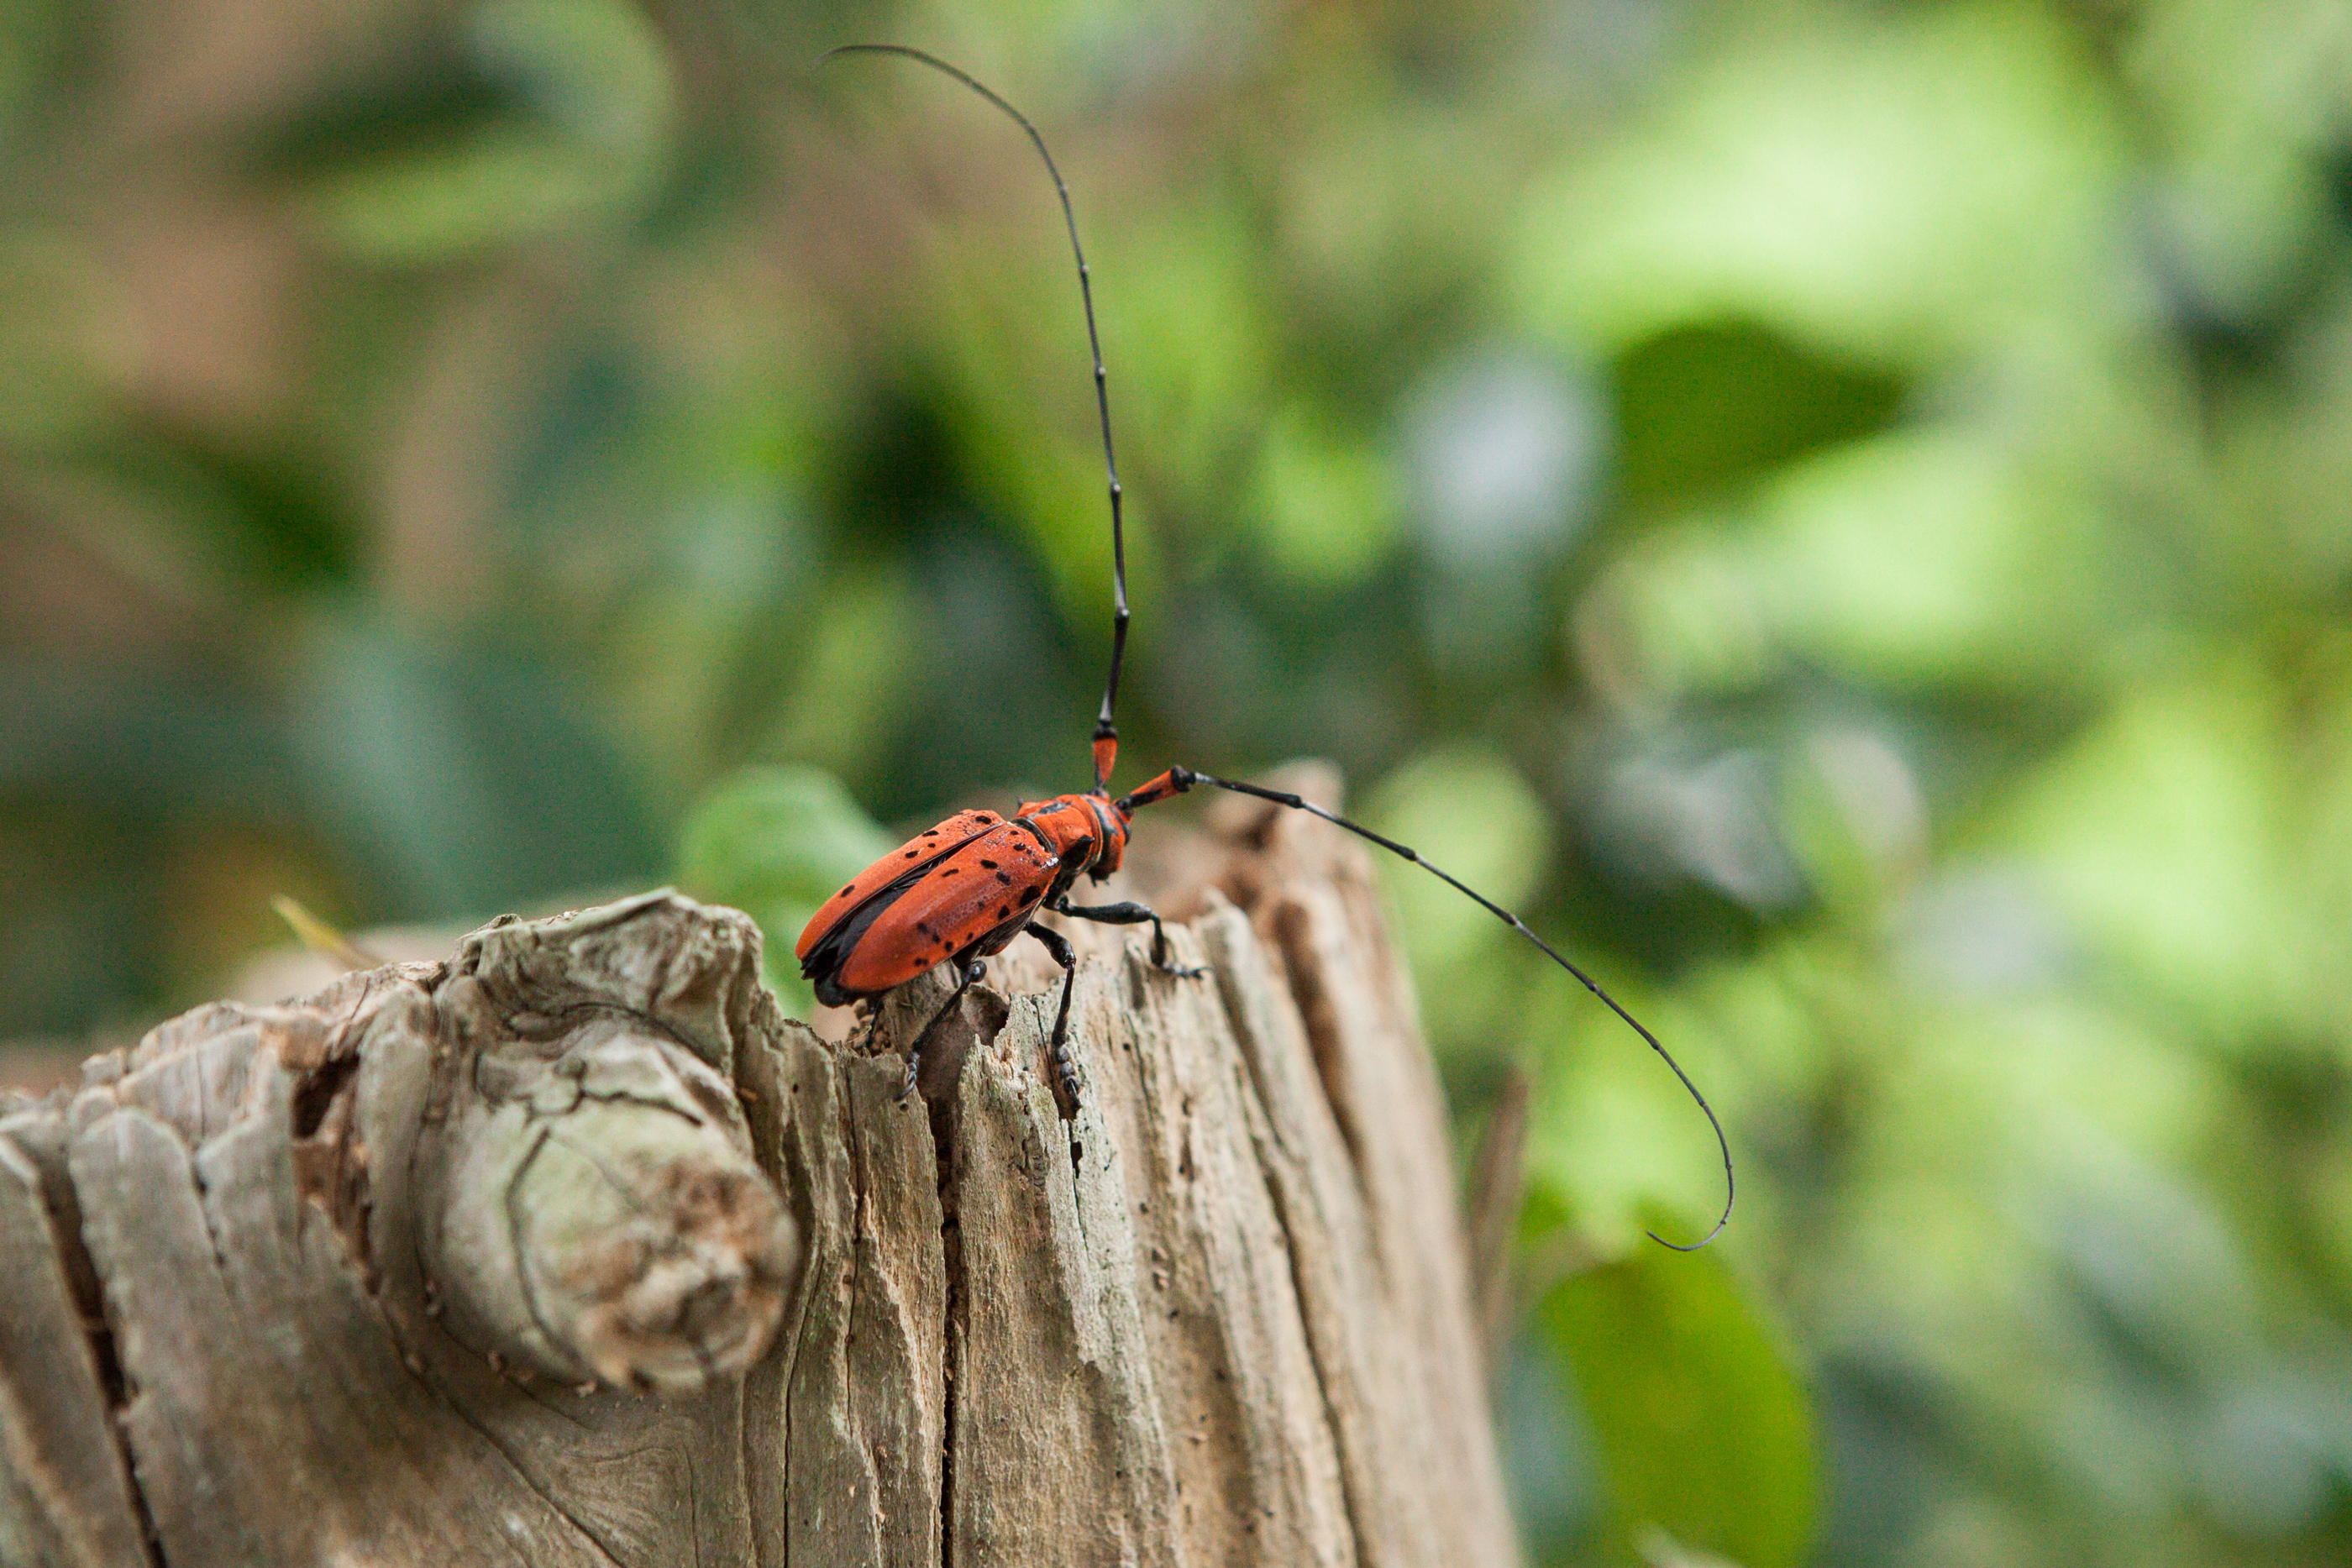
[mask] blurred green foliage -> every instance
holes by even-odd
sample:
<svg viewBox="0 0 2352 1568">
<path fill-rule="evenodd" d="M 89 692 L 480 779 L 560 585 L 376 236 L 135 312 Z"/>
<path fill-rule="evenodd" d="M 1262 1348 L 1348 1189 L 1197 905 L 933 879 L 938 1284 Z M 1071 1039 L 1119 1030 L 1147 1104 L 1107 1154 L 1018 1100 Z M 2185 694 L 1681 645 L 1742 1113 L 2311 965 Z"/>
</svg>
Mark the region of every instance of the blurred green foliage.
<svg viewBox="0 0 2352 1568">
<path fill-rule="evenodd" d="M 268 895 L 289 892 L 337 924 L 450 918 L 676 876 L 789 929 L 879 832 L 962 800 L 1071 786 L 1108 648 L 1108 548 L 1080 327 L 1052 194 L 1015 132 L 951 85 L 875 60 L 805 69 L 832 43 L 895 38 L 955 57 L 1032 110 L 1061 153 L 1092 251 L 1132 519 L 1129 777 L 1180 759 L 1233 773 L 1316 752 L 1346 767 L 1370 818 L 1520 906 L 1661 1032 L 1721 1109 L 1742 1160 L 1742 1211 L 1714 1253 L 1685 1260 L 1637 1239 L 1699 1224 L 1719 1177 L 1703 1124 L 1640 1042 L 1502 930 L 1399 867 L 1408 945 L 1465 1128 L 1515 1066 L 1532 1075 L 1527 1320 L 1499 1398 L 1528 1542 L 1538 1560 L 1953 1564 L 2308 1563 L 2352 1553 L 2352 26 L 2339 0 L 1992 0 L 1933 7 L 1830 0 L 1503 0 L 1485 5 L 800 7 L 557 0 L 242 8 L 10 0 L 0 73 L 0 1035 L 79 1037 L 197 1000 L 275 930 Z"/>
<path fill-rule="evenodd" d="M 763 956 L 767 980 L 790 1015 L 807 1018 L 815 999 L 793 960 L 793 946 L 811 917 L 842 886 L 898 846 L 899 841 L 876 828 L 833 775 L 805 767 L 754 767 L 742 769 L 714 788 L 690 813 L 681 831 L 677 860 L 678 884 L 694 897 L 739 908 L 754 916 L 766 939 Z"/>
<path fill-rule="evenodd" d="M 1539 1303 L 1536 1321 L 1565 1354 L 1582 1395 L 1613 1495 L 1618 1529 L 1632 1542 L 1660 1531 L 1679 1546 L 1706 1551 L 1756 1568 L 1782 1568 L 1806 1561 L 1813 1534 L 1817 1495 L 1813 1438 L 1803 1394 L 1719 1258 L 1642 1248 L 1616 1261 L 1583 1270 L 1553 1287 Z"/>
</svg>

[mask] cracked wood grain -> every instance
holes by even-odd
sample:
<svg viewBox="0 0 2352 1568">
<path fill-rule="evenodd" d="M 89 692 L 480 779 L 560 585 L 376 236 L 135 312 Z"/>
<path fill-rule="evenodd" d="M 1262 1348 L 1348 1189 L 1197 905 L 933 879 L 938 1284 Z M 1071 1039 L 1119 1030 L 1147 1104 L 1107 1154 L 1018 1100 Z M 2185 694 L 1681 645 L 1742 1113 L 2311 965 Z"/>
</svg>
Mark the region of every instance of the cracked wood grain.
<svg viewBox="0 0 2352 1568">
<path fill-rule="evenodd" d="M 1074 924 L 1073 1037 L 1086 1090 L 1074 1117 L 1052 1090 L 1045 1053 L 1060 975 L 1039 955 L 1003 955 L 928 1051 L 921 1095 L 900 1101 L 898 1049 L 946 993 L 935 976 L 895 994 L 845 1047 L 784 1019 L 758 978 L 758 935 L 742 916 L 659 893 L 548 921 L 495 923 L 445 960 L 349 975 L 295 1002 L 205 1007 L 89 1065 L 81 1091 L 0 1107 L 0 1563 L 21 1563 L 872 1564 L 1509 1564 L 1517 1554 L 1499 1487 L 1441 1101 L 1363 855 L 1312 821 L 1232 801 L 1206 837 L 1159 823 L 1160 904 L 1180 961 L 1213 973 L 1179 979 L 1147 963 L 1148 933 Z"/>
</svg>

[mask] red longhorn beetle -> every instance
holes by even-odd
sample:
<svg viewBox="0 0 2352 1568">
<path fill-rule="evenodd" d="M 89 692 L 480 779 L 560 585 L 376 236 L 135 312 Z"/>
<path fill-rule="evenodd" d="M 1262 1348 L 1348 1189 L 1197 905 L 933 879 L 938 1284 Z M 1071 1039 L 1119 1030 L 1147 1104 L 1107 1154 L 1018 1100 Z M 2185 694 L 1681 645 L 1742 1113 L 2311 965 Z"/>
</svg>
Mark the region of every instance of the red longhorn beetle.
<svg viewBox="0 0 2352 1568">
<path fill-rule="evenodd" d="M 1649 1030 L 1518 918 L 1403 845 L 1291 794 L 1175 766 L 1117 800 L 1108 790 L 1118 751 L 1114 708 L 1129 618 L 1124 579 L 1122 493 L 1113 452 L 1105 370 L 1091 298 L 1091 286 L 1067 188 L 1039 131 L 1015 107 L 968 73 L 925 52 L 902 46 L 859 44 L 831 50 L 823 60 L 851 53 L 896 55 L 918 61 L 959 80 L 1017 122 L 1039 152 L 1056 188 L 1077 266 L 1107 469 L 1114 551 L 1114 632 L 1109 674 L 1092 738 L 1093 789 L 1020 805 L 1010 820 L 987 810 L 965 810 L 928 830 L 860 873 L 817 910 L 798 941 L 796 953 L 819 1000 L 832 1007 L 879 996 L 946 960 L 959 972 L 955 989 L 908 1046 L 902 1099 L 914 1089 L 919 1054 L 930 1035 L 984 972 L 982 961 L 1025 932 L 1040 942 L 1065 974 L 1050 1048 L 1055 1073 L 1073 1101 L 1080 1091 L 1066 1037 L 1076 956 L 1066 937 L 1033 922 L 1041 910 L 1098 922 L 1153 925 L 1152 962 L 1165 973 L 1189 978 L 1205 971 L 1171 966 L 1160 916 L 1139 903 L 1074 905 L 1068 893 L 1080 873 L 1099 882 L 1119 867 L 1134 810 L 1204 784 L 1315 815 L 1426 869 L 1501 919 L 1592 992 L 1664 1060 L 1707 1118 L 1723 1156 L 1727 1199 L 1714 1227 L 1696 1244 L 1660 1243 L 1686 1251 L 1707 1245 L 1727 1222 L 1737 1195 L 1732 1158 L 1722 1125 L 1698 1089 Z"/>
</svg>

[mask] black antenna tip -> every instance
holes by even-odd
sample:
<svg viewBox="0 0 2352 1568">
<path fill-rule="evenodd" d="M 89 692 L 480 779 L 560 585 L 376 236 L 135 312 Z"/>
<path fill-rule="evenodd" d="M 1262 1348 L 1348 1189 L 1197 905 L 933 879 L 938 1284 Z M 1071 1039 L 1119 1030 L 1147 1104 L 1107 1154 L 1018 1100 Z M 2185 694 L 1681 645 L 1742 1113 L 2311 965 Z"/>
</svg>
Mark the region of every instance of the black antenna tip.
<svg viewBox="0 0 2352 1568">
<path fill-rule="evenodd" d="M 1675 1070 L 1704 1110 L 1717 1137 L 1723 1154 L 1726 1182 L 1726 1203 L 1713 1227 L 1697 1241 L 1686 1244 L 1669 1241 L 1654 1231 L 1644 1230 L 1650 1240 L 1677 1252 L 1695 1252 L 1706 1247 L 1723 1232 L 1732 1215 L 1737 1197 L 1736 1177 L 1726 1135 L 1712 1109 L 1675 1065 Z"/>
<path fill-rule="evenodd" d="M 1697 1241 L 1685 1244 L 1670 1241 L 1654 1231 L 1645 1230 L 1644 1234 L 1651 1240 L 1670 1249 L 1684 1253 L 1696 1252 L 1709 1246 L 1726 1228 L 1731 1214 L 1731 1207 L 1727 1206 L 1707 1234 Z"/>
</svg>

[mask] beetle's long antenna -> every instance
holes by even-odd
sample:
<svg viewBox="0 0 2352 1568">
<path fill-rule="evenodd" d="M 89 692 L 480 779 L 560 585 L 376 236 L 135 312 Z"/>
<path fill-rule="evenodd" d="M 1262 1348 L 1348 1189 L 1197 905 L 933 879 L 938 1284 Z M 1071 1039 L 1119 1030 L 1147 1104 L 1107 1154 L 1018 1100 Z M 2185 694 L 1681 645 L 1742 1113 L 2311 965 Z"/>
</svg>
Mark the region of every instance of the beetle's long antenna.
<svg viewBox="0 0 2352 1568">
<path fill-rule="evenodd" d="M 1647 1231 L 1653 1240 L 1678 1251 L 1693 1251 L 1708 1245 L 1728 1222 L 1737 1197 L 1733 1159 L 1723 1126 L 1698 1088 L 1654 1034 L 1583 971 L 1529 928 L 1519 917 L 1495 903 L 1403 844 L 1313 804 L 1297 794 L 1214 777 L 1191 768 L 1177 768 L 1116 803 L 1122 812 L 1183 790 L 1197 783 L 1266 800 L 1320 818 L 1376 844 L 1431 873 L 1499 918 L 1580 982 L 1630 1027 L 1663 1059 L 1708 1120 L 1717 1140 L 1726 1177 L 1727 1200 L 1713 1228 L 1696 1243 L 1677 1244 Z"/>
<path fill-rule="evenodd" d="M 1104 794 L 1116 759 L 1118 736 L 1113 716 L 1129 617 L 1124 574 L 1122 488 L 1117 471 L 1108 403 L 1107 377 L 1091 296 L 1090 270 L 1083 254 L 1068 189 L 1040 132 L 1025 115 L 992 89 L 956 66 L 911 47 L 886 44 L 850 44 L 829 50 L 818 62 L 820 66 L 839 56 L 856 53 L 894 55 L 918 61 L 957 79 L 1015 120 L 1035 147 L 1054 182 L 1076 264 L 1093 367 L 1102 444 L 1106 464 L 1114 549 L 1114 638 L 1108 676 L 1092 741 L 1096 776 L 1094 793 Z"/>
</svg>

